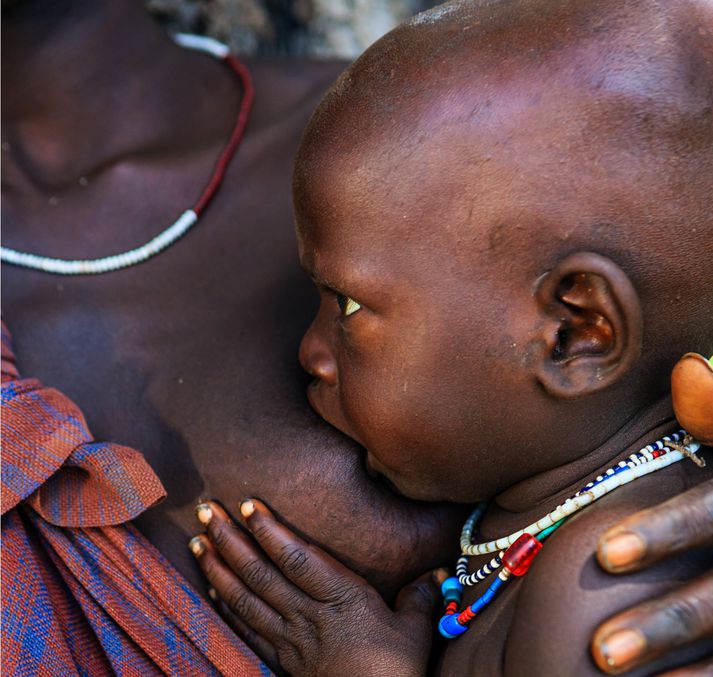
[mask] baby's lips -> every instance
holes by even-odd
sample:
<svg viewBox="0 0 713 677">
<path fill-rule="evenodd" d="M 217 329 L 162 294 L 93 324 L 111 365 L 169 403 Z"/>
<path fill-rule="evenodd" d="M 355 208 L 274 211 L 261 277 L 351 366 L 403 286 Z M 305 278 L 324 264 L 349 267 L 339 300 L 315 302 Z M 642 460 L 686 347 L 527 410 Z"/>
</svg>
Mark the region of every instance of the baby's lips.
<svg viewBox="0 0 713 677">
<path fill-rule="evenodd" d="M 709 445 L 713 445 L 713 364 L 698 353 L 687 353 L 679 361 L 673 369 L 671 380 L 673 407 L 678 421 L 690 434 L 700 442 Z"/>
</svg>

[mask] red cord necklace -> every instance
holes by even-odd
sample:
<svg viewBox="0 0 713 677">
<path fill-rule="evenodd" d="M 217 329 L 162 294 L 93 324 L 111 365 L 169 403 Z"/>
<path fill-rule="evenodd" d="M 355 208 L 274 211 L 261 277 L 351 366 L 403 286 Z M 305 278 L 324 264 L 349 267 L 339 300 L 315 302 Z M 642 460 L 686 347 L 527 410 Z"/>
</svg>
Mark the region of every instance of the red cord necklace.
<svg viewBox="0 0 713 677">
<path fill-rule="evenodd" d="M 0 247 L 0 258 L 3 262 L 54 274 L 71 275 L 99 274 L 119 270 L 146 261 L 175 243 L 196 223 L 217 193 L 222 183 L 231 160 L 244 135 L 254 97 L 254 91 L 251 78 L 247 69 L 240 61 L 230 54 L 227 46 L 211 38 L 182 34 L 175 36 L 176 43 L 184 47 L 208 53 L 224 62 L 240 79 L 244 91 L 235 124 L 227 144 L 221 153 L 208 183 L 193 207 L 187 210 L 170 226 L 144 245 L 125 252 L 98 259 L 80 260 L 58 259 L 19 251 L 5 247 Z"/>
</svg>

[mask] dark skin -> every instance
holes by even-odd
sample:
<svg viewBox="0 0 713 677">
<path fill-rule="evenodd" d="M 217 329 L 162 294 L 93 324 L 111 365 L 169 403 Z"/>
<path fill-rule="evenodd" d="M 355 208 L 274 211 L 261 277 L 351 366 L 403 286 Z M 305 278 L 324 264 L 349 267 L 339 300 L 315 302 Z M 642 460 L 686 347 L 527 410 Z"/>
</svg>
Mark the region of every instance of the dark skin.
<svg viewBox="0 0 713 677">
<path fill-rule="evenodd" d="M 610 619 L 597 629 L 592 642 L 592 654 L 598 666 L 605 672 L 616 674 L 627 668 L 640 665 L 662 654 L 670 648 L 685 645 L 693 636 L 704 637 L 713 635 L 713 607 L 710 603 L 713 592 L 713 570 L 657 600 L 649 600 Z M 601 566 L 612 573 L 625 576 L 662 561 L 670 560 L 690 548 L 703 548 L 713 546 L 713 528 L 710 523 L 710 517 L 713 512 L 713 480 L 708 480 L 683 494 L 678 495 L 664 503 L 629 516 L 607 531 L 598 542 L 597 558 Z M 628 655 L 629 661 L 620 661 L 611 649 L 610 637 L 615 633 L 635 628 L 643 642 L 639 641 L 639 650 Z M 697 664 L 689 665 L 671 674 L 679 677 L 707 674 L 713 669 L 713 651 L 709 656 Z M 665 532 L 669 535 L 664 538 L 656 536 Z"/>
<path fill-rule="evenodd" d="M 213 586 L 209 594 L 228 623 L 272 664 L 298 674 L 335 674 L 357 670 L 364 674 L 397 673 L 418 674 L 430 645 L 428 619 L 438 601 L 435 587 L 426 575 L 403 589 L 392 613 L 363 581 L 323 552 L 300 539 L 277 523 L 263 504 L 255 499 L 256 517 L 238 515 L 238 525 L 213 500 L 200 505 L 196 515 L 207 531 L 191 540 L 190 547 Z M 592 655 L 599 669 L 608 674 L 619 674 L 650 663 L 673 649 L 677 649 L 676 665 L 690 659 L 692 663 L 665 673 L 667 677 L 699 677 L 710 673 L 712 656 L 697 661 L 713 631 L 713 616 L 709 602 L 713 593 L 713 573 L 709 572 L 657 598 L 643 602 L 602 623 L 592 640 Z M 713 531 L 710 522 L 713 480 L 709 480 L 661 504 L 626 517 L 599 538 L 597 556 L 604 571 L 623 576 L 669 559 L 687 550 L 713 545 Z M 613 645 L 611 636 L 618 631 L 635 632 L 635 641 Z M 614 548 L 616 537 L 635 535 L 638 544 Z M 359 623 L 359 637 L 343 632 L 351 618 Z M 403 665 L 404 647 L 410 647 L 417 660 Z M 283 620 L 276 623 L 272 609 L 259 598 L 270 599 L 273 607 L 281 613 Z M 303 594 L 305 586 L 313 590 L 317 580 L 322 587 L 315 596 Z M 440 582 L 447 574 L 443 568 L 434 572 L 434 581 Z M 599 606 L 602 598 L 597 593 L 588 603 Z M 571 656 L 582 670 L 583 655 Z M 256 520 L 258 533 L 254 541 L 244 535 L 255 531 Z M 619 589 L 618 594 L 629 598 L 632 592 Z M 551 642 L 544 638 L 543 644 L 551 652 Z M 322 641 L 315 642 L 315 625 Z M 532 626 L 527 625 L 523 631 L 529 637 Z M 671 578 L 668 567 L 661 579 Z M 313 572 L 305 563 L 315 561 Z M 395 644 L 401 648 L 397 654 L 392 649 Z M 284 581 L 294 581 L 296 589 Z M 269 564 L 272 559 L 279 572 Z"/>
<path fill-rule="evenodd" d="M 472 501 L 497 496 L 483 524 L 484 540 L 513 531 L 552 509 L 580 483 L 626 450 L 654 440 L 671 407 L 665 399 L 671 367 L 693 341 L 708 355 L 713 287 L 710 241 L 696 234 L 710 232 L 709 188 L 713 181 L 710 71 L 713 16 L 697 4 L 666 13 L 652 3 L 635 3 L 624 16 L 616 4 L 580 3 L 560 9 L 529 2 L 487 14 L 456 4 L 443 20 L 400 28 L 367 52 L 340 80 L 312 119 L 298 157 L 294 191 L 301 262 L 320 290 L 323 303 L 301 346 L 301 363 L 315 378 L 308 395 L 317 412 L 366 447 L 368 464 L 404 494 L 421 499 Z M 344 652 L 351 661 L 369 636 L 400 643 L 399 662 L 378 641 L 364 657 L 398 675 L 424 672 L 423 643 L 398 640 L 406 624 L 415 636 L 421 627 L 402 606 L 391 612 L 373 599 L 367 585 L 282 528 L 261 502 L 245 503 L 242 521 L 255 540 L 225 523 L 225 514 L 209 507 L 208 534 L 192 544 L 216 590 L 275 653 L 287 671 L 320 675 L 325 657 Z M 674 569 L 658 566 L 634 587 L 598 571 L 590 555 L 603 528 L 712 477 L 688 461 L 619 490 L 573 520 L 545 548 L 530 576 L 507 591 L 518 596 L 517 613 L 502 644 L 486 633 L 471 632 L 448 647 L 439 669 L 444 674 L 474 674 L 498 664 L 505 674 L 596 674 L 596 665 L 584 658 L 592 631 L 612 606 L 626 606 L 671 589 L 671 576 L 695 576 L 709 569 L 710 549 L 679 558 Z M 711 632 L 710 575 L 685 588 L 691 619 L 677 625 L 679 638 L 705 639 Z M 598 636 L 608 669 L 628 668 L 643 651 L 641 636 L 624 646 L 606 625 Z M 688 264 L 685 277 L 666 265 L 666 254 L 675 248 Z M 665 659 L 636 674 L 648 674 L 677 664 Z M 699 657 L 708 647 L 699 643 L 691 652 Z M 658 613 L 657 628 L 672 620 Z"/>
<path fill-rule="evenodd" d="M 145 265 L 114 274 L 84 278 L 64 278 L 3 266 L 3 313 L 11 328 L 22 371 L 62 390 L 79 403 L 97 439 L 116 440 L 142 450 L 168 490 L 169 499 L 137 520 L 143 532 L 199 590 L 206 586 L 185 544 L 194 528 L 194 505 L 202 496 L 235 496 L 225 504 L 234 511 L 242 494 L 260 494 L 297 529 L 363 574 L 388 597 L 427 567 L 437 565 L 454 542 L 462 509 L 418 504 L 393 495 L 369 479 L 356 445 L 313 414 L 303 394 L 306 380 L 294 357 L 314 306 L 313 293 L 297 262 L 289 194 L 290 173 L 299 135 L 319 98 L 343 65 L 264 62 L 248 63 L 258 92 L 249 128 L 219 195 L 195 230 L 176 246 Z M 129 249 L 150 239 L 197 199 L 228 136 L 239 105 L 240 89 L 233 75 L 213 59 L 175 47 L 138 2 L 22 2 L 3 16 L 3 244 L 23 250 L 73 258 L 101 256 Z"/>
<path fill-rule="evenodd" d="M 312 108 L 343 65 L 250 61 L 258 94 L 249 129 L 217 200 L 193 233 L 175 247 L 144 266 L 97 278 L 59 278 L 3 266 L 3 312 L 12 329 L 22 371 L 65 391 L 82 407 L 96 436 L 141 448 L 168 489 L 169 499 L 139 520 L 143 532 L 199 590 L 205 585 L 184 544 L 194 527 L 193 504 L 204 495 L 222 496 L 235 515 L 241 495 L 261 494 L 289 525 L 328 549 L 390 598 L 407 581 L 444 559 L 452 549 L 461 520 L 460 509 L 417 505 L 370 482 L 357 446 L 313 415 L 302 393 L 306 380 L 293 361 L 299 340 L 315 307 L 310 285 L 297 268 L 288 186 L 296 143 Z M 102 256 L 141 244 L 166 226 L 197 197 L 232 126 L 241 94 L 232 75 L 211 59 L 175 48 L 135 2 L 44 2 L 27 0 L 3 15 L 3 242 L 11 247 L 71 258 Z"/>
</svg>

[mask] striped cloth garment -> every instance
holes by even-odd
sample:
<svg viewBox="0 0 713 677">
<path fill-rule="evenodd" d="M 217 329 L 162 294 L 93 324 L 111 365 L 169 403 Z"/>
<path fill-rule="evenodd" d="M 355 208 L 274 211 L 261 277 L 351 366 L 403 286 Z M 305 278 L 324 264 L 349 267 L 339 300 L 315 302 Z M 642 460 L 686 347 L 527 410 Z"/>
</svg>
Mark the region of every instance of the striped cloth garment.
<svg viewBox="0 0 713 677">
<path fill-rule="evenodd" d="M 130 521 L 166 496 L 162 485 L 139 451 L 93 440 L 81 411 L 69 398 L 33 379 L 21 378 L 16 367 L 9 334 L 2 325 L 2 670 L 8 676 L 128 675 L 210 675 L 251 676 L 272 674 Z"/>
</svg>

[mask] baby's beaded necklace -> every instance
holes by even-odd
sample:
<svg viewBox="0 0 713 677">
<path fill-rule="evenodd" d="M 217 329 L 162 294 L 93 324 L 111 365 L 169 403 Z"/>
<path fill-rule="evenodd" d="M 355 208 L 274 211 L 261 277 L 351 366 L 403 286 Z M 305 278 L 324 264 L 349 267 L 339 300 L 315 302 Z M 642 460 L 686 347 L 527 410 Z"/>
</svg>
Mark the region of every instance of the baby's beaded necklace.
<svg viewBox="0 0 713 677">
<path fill-rule="evenodd" d="M 231 160 L 243 137 L 254 97 L 253 85 L 247 68 L 230 54 L 227 46 L 211 38 L 196 35 L 178 34 L 173 39 L 183 47 L 207 53 L 224 62 L 240 79 L 243 89 L 243 96 L 230 138 L 217 160 L 213 173 L 196 203 L 189 209 L 183 212 L 175 222 L 145 244 L 125 252 L 97 259 L 79 260 L 60 259 L 24 252 L 0 246 L 0 259 L 5 263 L 37 270 L 48 273 L 66 275 L 91 275 L 106 273 L 129 267 L 148 260 L 178 241 L 198 220 L 219 189 Z"/>
<path fill-rule="evenodd" d="M 485 510 L 485 504 L 479 504 L 466 521 L 461 533 L 461 546 L 462 556 L 457 561 L 455 577 L 448 578 L 442 583 L 441 590 L 444 598 L 445 612 L 439 623 L 439 633 L 446 638 L 454 638 L 466 632 L 472 619 L 488 605 L 512 576 L 522 576 L 527 572 L 545 540 L 572 515 L 615 489 L 637 479 L 688 457 L 700 463 L 695 454 L 701 445 L 682 430 L 641 449 L 591 481 L 543 518 L 508 536 L 484 543 L 472 544 L 473 533 Z M 472 586 L 484 580 L 498 569 L 501 569 L 484 594 L 458 614 L 464 586 Z M 476 572 L 468 574 L 468 561 L 470 556 L 499 552 L 498 555 Z"/>
</svg>

